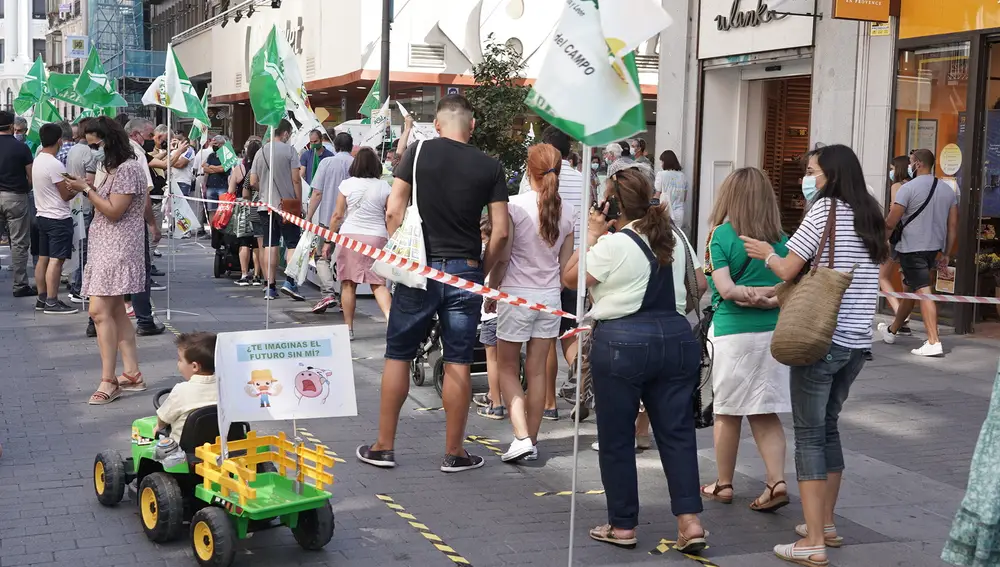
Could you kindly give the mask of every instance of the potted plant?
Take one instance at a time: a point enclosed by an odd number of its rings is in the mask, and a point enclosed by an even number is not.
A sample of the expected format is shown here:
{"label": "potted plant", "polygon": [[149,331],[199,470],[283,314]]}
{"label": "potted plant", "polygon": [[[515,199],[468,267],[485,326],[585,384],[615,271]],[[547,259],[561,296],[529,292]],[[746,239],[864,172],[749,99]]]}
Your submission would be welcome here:
{"label": "potted plant", "polygon": [[[994,288],[995,297],[1000,297],[1000,254],[992,253],[981,253],[976,255],[977,272],[981,275],[990,277],[987,281],[992,281]],[[998,314],[1000,314],[1000,305],[997,305]]]}

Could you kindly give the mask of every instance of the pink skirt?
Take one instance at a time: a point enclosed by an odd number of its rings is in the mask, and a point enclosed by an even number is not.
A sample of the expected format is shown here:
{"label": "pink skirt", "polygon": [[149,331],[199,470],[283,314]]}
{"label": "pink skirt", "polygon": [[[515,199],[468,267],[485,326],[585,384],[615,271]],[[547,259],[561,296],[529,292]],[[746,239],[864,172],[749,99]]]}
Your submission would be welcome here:
{"label": "pink skirt", "polygon": [[[385,279],[373,272],[372,268],[374,263],[373,259],[345,247],[337,246],[335,256],[337,275],[338,281],[349,281],[359,284],[385,285]],[[387,238],[367,235],[349,234],[344,233],[345,236],[376,248],[383,248],[387,242]]]}

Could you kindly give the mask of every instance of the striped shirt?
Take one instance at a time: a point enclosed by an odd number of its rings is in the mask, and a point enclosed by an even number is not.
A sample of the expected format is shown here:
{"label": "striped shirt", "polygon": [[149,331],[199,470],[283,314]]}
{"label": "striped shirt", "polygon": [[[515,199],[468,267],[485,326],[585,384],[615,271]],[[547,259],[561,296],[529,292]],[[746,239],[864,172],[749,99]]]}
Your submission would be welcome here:
{"label": "striped shirt", "polygon": [[[847,273],[857,263],[852,283],[844,294],[833,339],[834,344],[851,349],[869,349],[872,341],[872,323],[876,309],[879,286],[878,278],[879,266],[872,260],[866,247],[854,228],[854,212],[844,201],[837,201],[834,269]],[[815,257],[821,236],[826,227],[829,210],[829,198],[821,198],[811,207],[802,223],[787,244],[788,249],[807,261]],[[828,247],[819,257],[819,265],[825,267],[828,261]]]}
{"label": "striped shirt", "polygon": [[[563,202],[570,205],[573,212],[574,240],[575,248],[580,248],[579,222],[583,201],[582,193],[583,185],[583,177],[582,173],[573,168],[567,160],[562,160],[559,176],[559,183],[558,190]],[[519,186],[519,195],[532,190],[526,172]]]}

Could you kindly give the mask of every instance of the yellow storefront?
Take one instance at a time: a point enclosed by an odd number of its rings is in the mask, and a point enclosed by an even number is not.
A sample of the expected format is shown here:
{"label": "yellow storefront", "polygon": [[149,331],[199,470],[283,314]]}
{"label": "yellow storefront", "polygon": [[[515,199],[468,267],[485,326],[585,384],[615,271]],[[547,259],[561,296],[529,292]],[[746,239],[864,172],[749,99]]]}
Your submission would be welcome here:
{"label": "yellow storefront", "polygon": [[[957,250],[951,251],[955,273],[954,288],[945,280],[938,281],[938,291],[963,295],[1000,296],[1000,5],[994,0],[902,0],[899,7],[896,76],[890,156],[906,156],[914,149],[931,149],[937,158],[937,175],[959,194],[960,218]],[[978,322],[998,319],[996,307],[947,303],[943,315],[951,317],[957,333],[969,333]]]}

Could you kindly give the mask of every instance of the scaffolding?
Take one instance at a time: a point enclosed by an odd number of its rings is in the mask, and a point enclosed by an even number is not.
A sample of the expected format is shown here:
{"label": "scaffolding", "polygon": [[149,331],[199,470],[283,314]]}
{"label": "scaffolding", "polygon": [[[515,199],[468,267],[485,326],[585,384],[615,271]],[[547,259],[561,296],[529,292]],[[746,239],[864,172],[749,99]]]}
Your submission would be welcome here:
{"label": "scaffolding", "polygon": [[122,109],[132,115],[146,115],[150,111],[141,104],[141,97],[152,80],[163,72],[166,52],[149,50],[144,25],[144,2],[140,0],[88,0],[89,32],[92,48],[97,50],[109,78],[115,81],[119,91],[129,103],[127,110]]}

